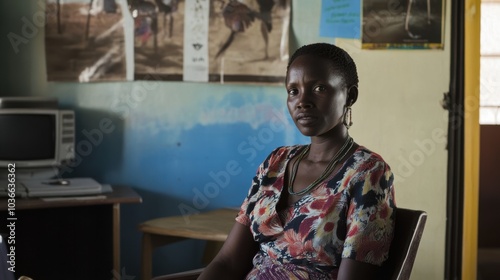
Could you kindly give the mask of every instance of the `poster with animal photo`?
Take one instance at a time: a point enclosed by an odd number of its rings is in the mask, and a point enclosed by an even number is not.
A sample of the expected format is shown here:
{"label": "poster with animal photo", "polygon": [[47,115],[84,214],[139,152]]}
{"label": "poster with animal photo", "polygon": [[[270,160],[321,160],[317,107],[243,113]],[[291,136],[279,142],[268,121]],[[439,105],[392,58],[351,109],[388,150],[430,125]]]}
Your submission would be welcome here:
{"label": "poster with animal photo", "polygon": [[137,80],[154,78],[169,81],[182,81],[183,67],[184,23],[185,14],[184,11],[184,1],[174,0],[128,0],[130,10],[134,23],[134,78]]}
{"label": "poster with animal photo", "polygon": [[152,76],[156,79],[171,81],[190,81],[224,83],[230,82],[245,83],[282,83],[284,79],[288,55],[288,33],[290,13],[290,4],[288,0],[130,0],[130,8],[134,21],[134,45],[135,79],[148,79]]}
{"label": "poster with animal photo", "polygon": [[362,38],[362,49],[443,49],[444,44],[445,0],[373,0],[369,1],[363,1]]}
{"label": "poster with animal photo", "polygon": [[236,1],[214,1],[210,16],[209,49],[210,81],[217,82],[280,83],[284,81],[287,62],[289,54],[288,43],[290,16],[290,0],[258,0]]}
{"label": "poster with animal photo", "polygon": [[45,34],[47,78],[50,81],[73,81],[86,82],[109,81],[119,81],[126,80],[126,62],[122,11],[128,9],[126,5],[120,5],[119,1],[111,0],[46,0],[46,8]]}
{"label": "poster with animal photo", "polygon": [[283,83],[288,56],[288,34],[290,15],[290,0],[46,0],[46,17],[45,34],[47,69],[48,81],[75,81],[84,82],[138,80],[190,81],[224,83],[232,82],[243,83]]}

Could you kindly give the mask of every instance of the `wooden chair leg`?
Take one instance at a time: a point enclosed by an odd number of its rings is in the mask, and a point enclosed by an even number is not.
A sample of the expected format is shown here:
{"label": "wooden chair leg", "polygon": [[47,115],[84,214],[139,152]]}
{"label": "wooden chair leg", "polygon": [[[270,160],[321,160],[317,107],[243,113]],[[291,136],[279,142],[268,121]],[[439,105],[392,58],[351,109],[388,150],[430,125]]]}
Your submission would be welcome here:
{"label": "wooden chair leg", "polygon": [[164,236],[158,235],[144,232],[142,240],[141,265],[142,265],[141,270],[141,279],[146,280],[152,279],[152,255],[155,248],[172,243],[180,241],[187,239],[182,237]]}

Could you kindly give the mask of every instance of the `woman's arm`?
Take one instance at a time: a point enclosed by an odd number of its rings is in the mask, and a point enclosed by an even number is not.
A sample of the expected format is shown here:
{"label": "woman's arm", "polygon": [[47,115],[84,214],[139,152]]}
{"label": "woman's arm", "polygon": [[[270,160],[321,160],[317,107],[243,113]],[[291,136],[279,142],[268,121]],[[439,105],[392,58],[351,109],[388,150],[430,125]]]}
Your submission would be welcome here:
{"label": "woman's arm", "polygon": [[212,262],[204,269],[198,280],[238,279],[244,279],[245,275],[252,269],[252,260],[259,248],[258,243],[254,241],[252,234],[248,226],[245,226],[237,222],[236,221],[227,239],[219,252]]}
{"label": "woman's arm", "polygon": [[377,271],[379,268],[378,266],[366,263],[356,261],[351,259],[343,258],[340,265],[337,280],[354,280],[361,279],[365,280],[376,279]]}

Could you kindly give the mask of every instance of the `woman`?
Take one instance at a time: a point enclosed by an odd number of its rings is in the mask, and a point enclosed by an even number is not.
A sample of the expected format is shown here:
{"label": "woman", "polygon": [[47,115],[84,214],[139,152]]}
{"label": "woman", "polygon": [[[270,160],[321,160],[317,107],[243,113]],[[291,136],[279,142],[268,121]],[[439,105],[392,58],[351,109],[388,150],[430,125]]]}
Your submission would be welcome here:
{"label": "woman", "polygon": [[358,80],[356,67],[351,57],[342,49],[326,43],[319,43],[304,46],[297,50],[290,59],[286,75],[287,103],[290,114],[300,132],[311,139],[311,144],[280,147],[273,151],[259,167],[249,192],[241,207],[234,226],[220,252],[204,271],[198,279],[374,279],[378,268],[387,258],[394,228],[395,210],[393,183],[393,175],[389,167],[379,155],[355,143],[348,133],[348,129],[351,125],[351,106],[356,102],[358,94]]}

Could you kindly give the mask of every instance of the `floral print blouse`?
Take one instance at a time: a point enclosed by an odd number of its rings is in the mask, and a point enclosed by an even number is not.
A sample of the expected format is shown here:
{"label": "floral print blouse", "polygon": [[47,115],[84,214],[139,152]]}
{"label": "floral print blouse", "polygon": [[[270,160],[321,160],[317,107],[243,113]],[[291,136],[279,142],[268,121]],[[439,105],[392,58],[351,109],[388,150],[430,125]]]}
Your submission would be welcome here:
{"label": "floral print blouse", "polygon": [[304,195],[293,205],[286,209],[285,220],[281,219],[276,209],[282,191],[288,191],[284,185],[287,163],[306,146],[300,145],[276,148],[259,167],[248,194],[242,205],[236,221],[250,228],[256,242],[260,243],[260,250],[253,259],[253,268],[245,279],[336,279],[341,259],[347,258],[380,266],[387,258],[394,231],[395,209],[393,182],[393,175],[388,165],[381,156],[361,146],[346,160],[339,170],[309,193]]}

